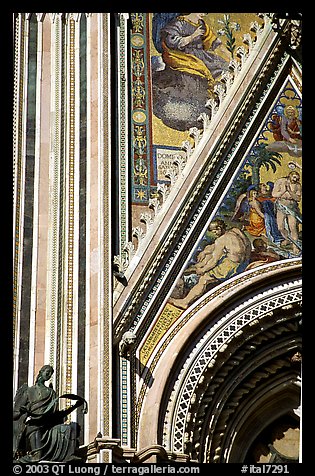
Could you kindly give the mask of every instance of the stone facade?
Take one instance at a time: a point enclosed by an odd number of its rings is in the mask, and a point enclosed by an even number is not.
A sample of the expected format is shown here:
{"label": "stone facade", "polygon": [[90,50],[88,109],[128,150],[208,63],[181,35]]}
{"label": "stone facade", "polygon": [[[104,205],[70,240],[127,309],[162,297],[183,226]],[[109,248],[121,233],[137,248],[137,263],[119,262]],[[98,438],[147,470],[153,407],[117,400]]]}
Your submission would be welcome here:
{"label": "stone facade", "polygon": [[[57,392],[81,394],[88,402],[89,411],[85,416],[78,410],[70,417],[81,426],[80,444],[89,463],[123,461],[134,463],[164,461],[222,463],[245,462],[300,461],[300,364],[292,357],[302,350],[301,331],[301,238],[302,220],[300,199],[302,79],[300,18],[264,14],[207,14],[201,22],[211,28],[218,22],[223,45],[228,33],[235,36],[236,50],[226,43],[228,71],[217,81],[197,127],[182,132],[160,122],[153,110],[154,92],[153,58],[160,57],[150,37],[158,19],[147,13],[15,13],[14,18],[14,213],[14,308],[14,392],[24,383],[32,385],[37,372],[45,363],[54,367],[53,385]],[[255,238],[262,238],[270,252],[245,263],[247,267],[204,290],[186,309],[171,302],[170,297],[180,290],[185,270],[198,260],[196,253],[215,242],[208,225],[217,217],[244,233],[253,254]],[[257,169],[261,182],[290,180],[290,172],[295,171],[299,185],[294,184],[296,208],[289,226],[288,245],[272,243],[265,212],[264,231],[257,235],[249,230],[250,214],[241,222],[231,216],[238,194],[247,193],[248,206],[261,210],[263,200],[249,198]],[[279,118],[285,124],[287,107],[296,110],[295,149],[288,142],[274,138],[272,127]],[[269,196],[269,204],[278,199]]]}

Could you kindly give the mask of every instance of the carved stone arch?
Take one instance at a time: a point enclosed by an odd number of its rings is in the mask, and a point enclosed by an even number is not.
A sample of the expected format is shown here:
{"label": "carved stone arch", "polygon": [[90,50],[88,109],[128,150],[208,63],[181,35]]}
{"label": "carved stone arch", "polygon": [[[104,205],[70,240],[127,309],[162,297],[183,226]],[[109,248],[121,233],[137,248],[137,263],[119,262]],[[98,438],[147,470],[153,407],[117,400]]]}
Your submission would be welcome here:
{"label": "carved stone arch", "polygon": [[[299,422],[293,410],[298,407],[300,400],[300,393],[299,389],[295,384],[296,373],[288,368],[286,371],[282,372],[281,377],[277,375],[262,387],[255,388],[246,402],[235,415],[235,417],[226,430],[226,440],[217,461],[221,463],[238,462],[246,461],[246,458],[252,444],[268,426],[276,421],[281,417],[286,415],[290,415]],[[210,455],[206,454],[209,461],[211,461]]]}
{"label": "carved stone arch", "polygon": [[216,462],[238,462],[243,461],[253,440],[262,432],[265,427],[279,417],[292,411],[299,406],[300,392],[295,383],[298,379],[299,369],[291,364],[291,356],[301,348],[301,336],[299,330],[300,309],[298,302],[288,309],[279,309],[263,319],[263,326],[260,321],[252,326],[251,334],[239,336],[227,348],[223,355],[219,355],[212,367],[205,373],[204,378],[208,385],[206,389],[197,389],[195,400],[199,400],[195,410],[191,409],[189,439],[186,447],[192,458],[199,461]]}
{"label": "carved stone arch", "polygon": [[[269,382],[288,368],[291,373],[287,380],[292,382],[298,378],[296,371],[290,371],[289,358],[301,348],[301,343],[299,327],[301,319],[301,281],[297,280],[289,282],[283,276],[281,284],[273,283],[265,277],[265,283],[262,291],[255,295],[247,287],[247,298],[243,288],[239,296],[238,303],[228,313],[228,306],[221,308],[220,315],[214,326],[209,315],[214,310],[211,300],[205,300],[203,310],[203,323],[195,317],[190,320],[190,324],[174,330],[176,337],[163,352],[157,365],[148,368],[148,372],[151,376],[150,391],[145,398],[139,416],[139,447],[147,446],[156,439],[169,451],[186,456],[193,461],[205,461],[210,447],[209,439],[212,435],[212,427],[211,414],[217,404],[221,405],[221,411],[216,412],[219,417],[215,429],[217,439],[222,438],[221,426],[232,409],[240,405],[239,397],[243,398],[264,379]],[[233,379],[230,380],[231,388],[228,394],[224,386],[232,374],[235,381],[239,380],[240,384],[233,387]],[[258,348],[261,355],[259,363],[255,364],[256,352]],[[213,395],[219,394],[221,388],[221,403],[213,399]],[[147,428],[146,433],[142,432],[143,427]]]}

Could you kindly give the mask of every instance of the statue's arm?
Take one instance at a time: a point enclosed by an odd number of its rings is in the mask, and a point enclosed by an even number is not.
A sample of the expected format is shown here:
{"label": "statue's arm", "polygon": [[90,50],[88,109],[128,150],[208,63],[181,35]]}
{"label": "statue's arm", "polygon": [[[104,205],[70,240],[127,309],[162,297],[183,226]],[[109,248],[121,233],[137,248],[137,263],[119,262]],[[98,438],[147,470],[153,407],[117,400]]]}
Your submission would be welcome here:
{"label": "statue's arm", "polygon": [[82,402],[78,400],[76,403],[63,410],[61,410],[61,411],[65,417],[68,415],[81,405],[82,405]]}
{"label": "statue's arm", "polygon": [[60,398],[64,398],[77,399],[76,403],[60,411],[58,411],[58,415],[64,418],[72,412],[77,408],[83,405],[83,412],[87,414],[87,404],[86,400],[82,397],[77,396],[79,395],[69,394],[64,394],[59,397]]}

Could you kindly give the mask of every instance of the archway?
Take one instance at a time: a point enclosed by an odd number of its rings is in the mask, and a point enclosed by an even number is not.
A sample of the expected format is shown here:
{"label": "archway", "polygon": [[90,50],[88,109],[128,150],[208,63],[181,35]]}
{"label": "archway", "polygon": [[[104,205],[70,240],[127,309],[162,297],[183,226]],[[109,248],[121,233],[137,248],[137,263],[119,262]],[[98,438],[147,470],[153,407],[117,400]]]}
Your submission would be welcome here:
{"label": "archway", "polygon": [[[260,418],[269,424],[284,413],[290,412],[299,405],[300,389],[295,383],[299,378],[299,370],[291,362],[293,355],[301,350],[301,280],[270,286],[259,294],[239,301],[239,305],[226,314],[222,311],[215,325],[208,315],[204,320],[202,328],[188,339],[184,327],[180,329],[174,342],[162,356],[153,376],[153,384],[145,399],[140,418],[140,436],[139,447],[147,446],[155,441],[164,446],[166,450],[179,455],[186,454],[191,461],[230,462],[244,458],[252,443],[265,426],[260,425],[259,430],[246,438],[247,443],[243,449],[235,450],[240,445],[230,429],[236,426],[239,433],[242,421],[249,417],[254,423],[256,411],[263,405],[271,411],[268,420],[262,414]],[[270,410],[275,407],[269,399],[271,394],[280,401],[279,390],[286,388],[281,398],[287,403],[276,412]],[[170,370],[170,358],[171,354],[178,355]],[[149,428],[144,436],[141,430],[145,427]],[[157,440],[153,438],[157,426]],[[206,320],[212,321],[207,327]],[[202,311],[206,317],[206,311],[204,307]],[[252,399],[257,392],[256,400]]]}

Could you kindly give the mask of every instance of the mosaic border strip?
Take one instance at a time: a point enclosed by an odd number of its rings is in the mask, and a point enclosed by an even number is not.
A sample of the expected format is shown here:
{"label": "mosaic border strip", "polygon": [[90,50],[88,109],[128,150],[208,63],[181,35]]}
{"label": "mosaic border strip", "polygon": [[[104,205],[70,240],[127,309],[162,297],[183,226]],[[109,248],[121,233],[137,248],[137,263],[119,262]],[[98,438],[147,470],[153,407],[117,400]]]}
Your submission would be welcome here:
{"label": "mosaic border strip", "polygon": [[[103,41],[102,49],[103,61],[102,60],[103,72],[102,85],[103,83],[102,100],[103,114],[102,118],[104,138],[102,142],[103,148],[104,165],[103,174],[103,183],[104,187],[102,209],[104,223],[103,224],[103,263],[107,263],[107,268],[102,272],[103,276],[103,289],[104,303],[101,308],[103,309],[103,345],[102,354],[103,384],[102,388],[103,392],[103,430],[105,435],[111,435],[111,413],[110,409],[111,395],[111,353],[112,355],[111,334],[112,308],[111,297],[112,292],[109,272],[111,260],[111,202],[110,185],[111,175],[110,152],[109,144],[110,138],[110,132],[109,128],[110,120],[110,114],[109,110],[110,104],[110,100],[107,88],[109,84],[110,72],[110,58],[108,54],[109,42],[109,13],[104,13],[102,17]],[[107,462],[109,455],[106,451],[103,459]]]}
{"label": "mosaic border strip", "polygon": [[[22,127],[23,105],[23,95],[24,69],[20,68],[18,76],[18,66],[22,63],[20,59],[24,57],[24,37],[25,19],[23,14],[19,14],[16,19],[15,46],[14,79],[14,93],[13,116],[13,170],[15,174],[14,192],[15,208],[14,252],[13,269],[13,344],[15,341],[18,323],[18,304],[19,294],[18,287],[19,265],[22,243],[20,229],[22,219],[21,219],[22,167],[22,148],[18,145],[22,143]],[[14,100],[18,97],[18,101]]]}
{"label": "mosaic border strip", "polygon": [[69,166],[68,173],[68,215],[67,238],[68,242],[67,271],[67,301],[66,342],[66,380],[65,384],[67,393],[71,393],[72,385],[73,330],[73,262],[74,254],[73,250],[74,246],[74,194],[75,180],[74,176],[75,172],[75,20],[71,17],[69,20],[69,92],[68,90],[69,106],[68,114],[69,120],[69,129],[68,162]]}
{"label": "mosaic border strip", "polygon": [[151,74],[147,59],[148,55],[147,49],[149,47],[147,43],[148,27],[148,14],[144,13],[131,13],[132,27],[130,43],[132,71],[131,78],[131,94],[132,98],[131,105],[131,156],[132,169],[131,202],[137,204],[144,204],[149,201],[150,187],[152,183],[150,150],[151,144],[151,127],[149,95],[149,79]]}

